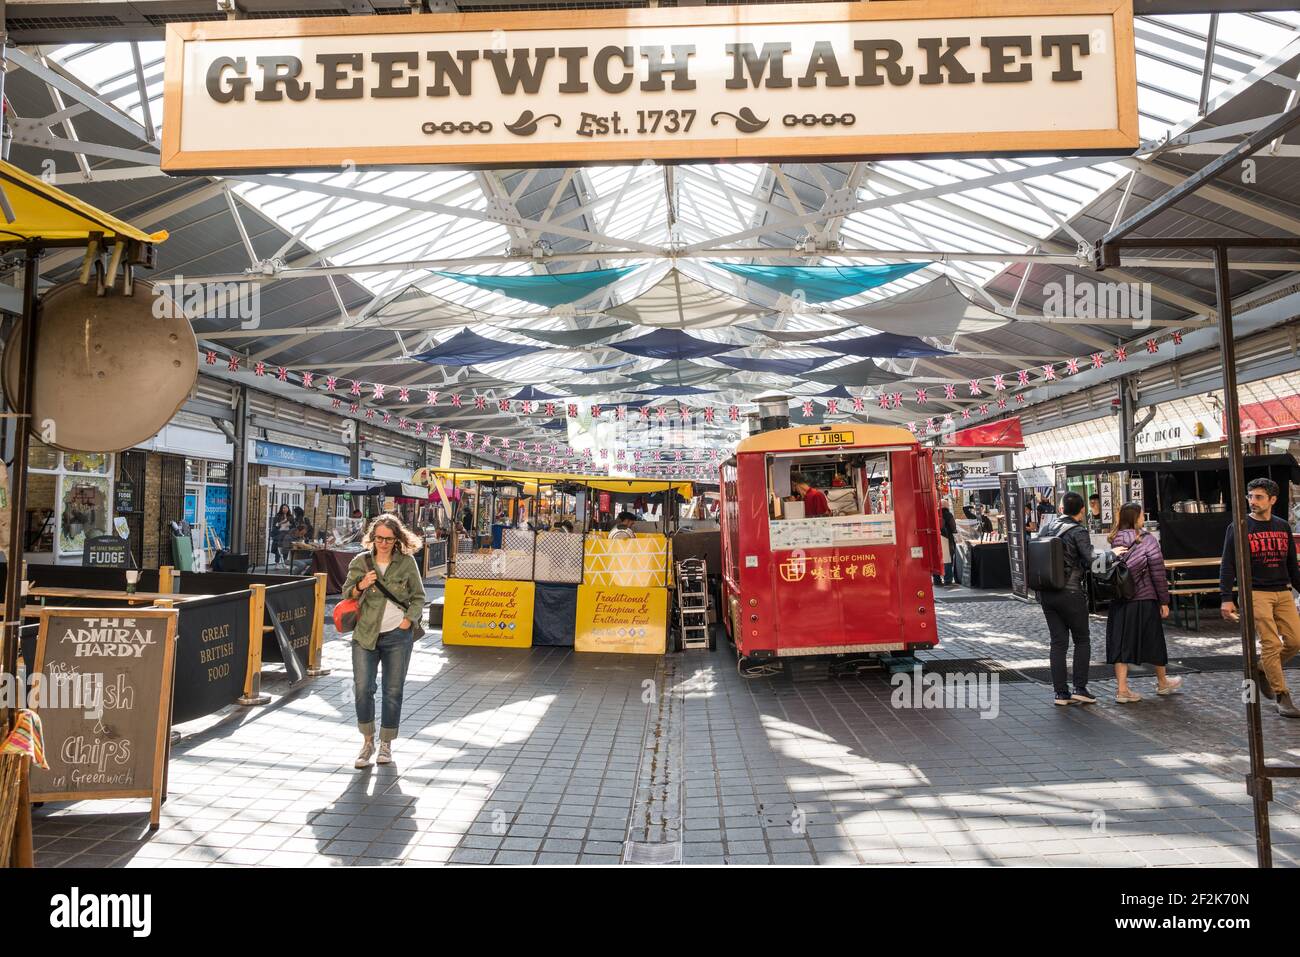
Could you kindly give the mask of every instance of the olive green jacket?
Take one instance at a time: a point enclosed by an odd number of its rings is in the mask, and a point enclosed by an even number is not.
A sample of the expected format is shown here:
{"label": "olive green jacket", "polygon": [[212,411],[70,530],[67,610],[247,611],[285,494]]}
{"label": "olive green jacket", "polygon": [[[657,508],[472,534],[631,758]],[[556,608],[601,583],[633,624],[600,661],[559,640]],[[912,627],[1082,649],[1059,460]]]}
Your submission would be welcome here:
{"label": "olive green jacket", "polygon": [[[378,575],[378,579],[396,599],[405,603],[405,617],[413,623],[420,620],[427,598],[417,564],[411,555],[394,554],[387,571]],[[384,606],[388,600],[377,586],[372,586],[360,594],[358,621],[351,637],[366,650],[374,650],[377,644]],[[370,552],[361,552],[351,561],[343,589],[343,599],[351,597],[353,588],[372,567],[378,573],[378,567],[373,564],[373,554],[369,567],[364,559]]]}

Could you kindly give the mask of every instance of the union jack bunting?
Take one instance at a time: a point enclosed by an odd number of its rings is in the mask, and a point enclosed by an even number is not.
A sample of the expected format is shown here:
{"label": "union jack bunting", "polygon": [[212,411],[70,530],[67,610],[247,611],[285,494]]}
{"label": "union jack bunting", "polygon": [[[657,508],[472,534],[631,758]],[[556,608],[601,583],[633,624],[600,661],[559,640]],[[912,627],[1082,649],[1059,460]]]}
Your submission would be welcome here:
{"label": "union jack bunting", "polygon": [[994,377],[994,391],[1001,391],[1006,389],[1006,387],[1003,374],[996,374]]}
{"label": "union jack bunting", "polygon": [[302,373],[302,386],[307,389],[312,389],[314,378],[314,373],[308,371]]}
{"label": "union jack bunting", "polygon": [[945,384],[944,387],[945,400],[952,400],[956,398],[956,386],[952,384]]}
{"label": "union jack bunting", "polygon": [[284,382],[288,380],[288,369],[282,366],[277,368],[277,380]]}
{"label": "union jack bunting", "polygon": [[265,376],[265,362],[261,361],[257,361],[254,366],[254,372],[256,376]]}
{"label": "union jack bunting", "polygon": [[361,393],[361,384],[357,381],[353,380],[348,394],[355,396],[359,396]]}
{"label": "union jack bunting", "polygon": [[1020,370],[1017,372],[1018,382],[1018,386],[1025,386],[1029,385],[1029,375],[1028,370]]}
{"label": "union jack bunting", "polygon": [[1053,381],[1057,379],[1055,367],[1053,364],[1046,364],[1042,366],[1043,377],[1046,381]]}
{"label": "union jack bunting", "polygon": [[972,396],[977,396],[981,394],[980,384],[978,379],[971,379],[969,382],[969,394]]}
{"label": "union jack bunting", "polygon": [[1067,373],[1071,375],[1078,373],[1078,358],[1071,358],[1067,360]]}
{"label": "union jack bunting", "polygon": [[383,399],[385,392],[385,386],[377,383],[373,385],[373,391],[372,398],[376,400]]}

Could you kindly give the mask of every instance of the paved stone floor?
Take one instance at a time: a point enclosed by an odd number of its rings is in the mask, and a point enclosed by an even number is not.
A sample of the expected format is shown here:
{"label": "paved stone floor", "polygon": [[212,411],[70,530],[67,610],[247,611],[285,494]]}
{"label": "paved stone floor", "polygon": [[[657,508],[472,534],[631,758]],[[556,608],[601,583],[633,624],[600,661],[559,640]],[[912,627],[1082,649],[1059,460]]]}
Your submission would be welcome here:
{"label": "paved stone floor", "polygon": [[[814,681],[741,677],[729,649],[656,658],[575,655],[567,648],[503,650],[444,648],[435,634],[419,642],[412,664],[395,766],[356,772],[348,645],[337,638],[325,644],[331,674],[291,691],[268,669],[269,706],[231,711],[178,729],[161,829],[150,835],[144,801],[47,805],[34,813],[38,864],[45,866],[296,866],[626,862],[1187,866],[1254,863],[1253,824],[1244,789],[1244,715],[1235,671],[1188,669],[1183,693],[1158,699],[1151,676],[1132,680],[1144,702],[1116,705],[1113,681],[1092,680],[1103,701],[1093,707],[1054,708],[1048,685],[1032,680],[1033,668],[1046,665],[1046,629],[1037,608],[1002,598],[952,593],[937,609],[943,646],[927,656],[938,674],[991,663],[1004,667],[993,694],[983,707],[896,707],[898,693],[882,672]],[[1275,861],[1284,866],[1300,862],[1300,791],[1279,781],[1272,809]],[[1224,625],[1211,621],[1199,632],[1170,628],[1171,658],[1229,660],[1235,641]],[[1264,729],[1270,761],[1300,762],[1300,727],[1265,710]],[[1104,660],[1104,619],[1093,618],[1094,659]]]}

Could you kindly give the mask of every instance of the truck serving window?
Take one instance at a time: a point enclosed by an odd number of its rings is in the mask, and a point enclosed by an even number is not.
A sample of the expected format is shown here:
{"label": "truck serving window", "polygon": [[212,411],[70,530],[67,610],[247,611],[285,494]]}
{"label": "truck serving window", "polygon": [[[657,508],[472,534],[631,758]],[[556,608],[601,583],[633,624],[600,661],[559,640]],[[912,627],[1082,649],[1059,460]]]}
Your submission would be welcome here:
{"label": "truck serving window", "polygon": [[825,497],[830,517],[866,515],[882,516],[892,513],[888,454],[863,454],[836,453],[832,454],[771,455],[767,461],[769,519],[773,521],[799,520],[811,517],[800,494],[801,482]]}

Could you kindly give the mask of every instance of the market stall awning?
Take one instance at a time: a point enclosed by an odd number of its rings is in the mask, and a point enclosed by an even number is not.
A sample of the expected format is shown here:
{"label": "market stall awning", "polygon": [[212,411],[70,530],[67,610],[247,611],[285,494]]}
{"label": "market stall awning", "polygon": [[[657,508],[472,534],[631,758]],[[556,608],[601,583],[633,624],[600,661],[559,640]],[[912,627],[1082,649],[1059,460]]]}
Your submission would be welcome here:
{"label": "market stall awning", "polygon": [[0,161],[0,211],[5,221],[0,227],[0,248],[9,248],[38,238],[47,244],[68,245],[85,245],[96,236],[145,243],[158,243],[167,239],[168,232],[147,233],[50,185],[7,162]]}
{"label": "market stall awning", "polygon": [[1025,448],[1021,423],[1019,417],[1013,417],[999,421],[979,425],[952,433],[951,438],[940,447],[946,449],[963,449],[987,451],[1019,451]]}
{"label": "market stall awning", "polygon": [[478,482],[509,481],[523,483],[583,485],[594,489],[616,493],[645,494],[673,490],[686,499],[692,498],[692,483],[688,481],[587,475],[504,470],[460,469],[449,468],[431,470],[445,480],[465,480]]}

